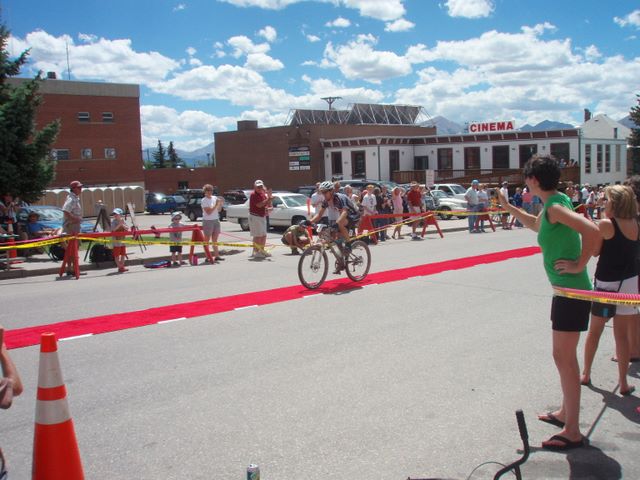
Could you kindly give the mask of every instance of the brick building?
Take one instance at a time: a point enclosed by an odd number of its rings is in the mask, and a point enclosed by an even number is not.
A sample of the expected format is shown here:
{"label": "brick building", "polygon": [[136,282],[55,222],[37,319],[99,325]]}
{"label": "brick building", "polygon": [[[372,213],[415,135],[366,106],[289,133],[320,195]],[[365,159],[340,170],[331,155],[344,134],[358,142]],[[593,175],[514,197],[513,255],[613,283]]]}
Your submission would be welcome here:
{"label": "brick building", "polygon": [[[66,187],[73,180],[79,180],[89,186],[137,185],[144,186],[144,176],[141,152],[140,94],[138,85],[126,84],[100,83],[47,79],[41,83],[39,91],[43,99],[37,113],[36,121],[41,127],[57,119],[61,120],[61,129],[52,150],[57,157],[56,176],[49,188]],[[15,78],[8,81],[14,85],[26,80]]]}
{"label": "brick building", "polygon": [[[376,139],[386,142],[388,138],[404,137],[402,141],[411,149],[409,137],[435,135],[435,128],[418,126],[415,122],[421,107],[385,105],[356,104],[349,110],[296,110],[287,126],[259,128],[256,121],[239,121],[237,131],[215,132],[215,177],[221,191],[232,188],[247,188],[252,186],[255,179],[260,178],[271,188],[290,190],[302,185],[309,185],[330,177],[382,179],[388,178],[388,159],[376,160],[377,148]],[[340,159],[340,174],[336,175],[336,169],[326,168],[324,163],[331,160],[331,154],[325,151],[323,140],[328,138],[337,139],[360,138],[369,137],[363,144],[354,139],[350,143],[357,153]],[[368,148],[356,148],[359,144]]]}

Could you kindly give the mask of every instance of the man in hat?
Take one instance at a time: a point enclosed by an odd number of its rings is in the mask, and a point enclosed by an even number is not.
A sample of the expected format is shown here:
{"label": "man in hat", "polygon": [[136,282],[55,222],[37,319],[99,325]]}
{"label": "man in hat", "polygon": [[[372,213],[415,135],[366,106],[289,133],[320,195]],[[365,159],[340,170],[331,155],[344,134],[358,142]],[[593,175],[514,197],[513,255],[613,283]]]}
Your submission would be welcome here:
{"label": "man in hat", "polygon": [[475,228],[476,218],[476,214],[479,210],[479,201],[478,196],[479,180],[474,179],[465,194],[465,199],[467,202],[468,219],[468,223],[469,233],[478,233],[481,231]]}
{"label": "man in hat", "polygon": [[[80,181],[75,180],[70,183],[70,192],[65,201],[62,208],[64,213],[63,230],[63,234],[74,235],[79,234],[82,220],[82,215],[83,211],[81,206],[80,197],[83,185]],[[67,275],[73,275],[76,260],[73,255],[72,255],[67,266]]]}
{"label": "man in hat", "polygon": [[250,232],[253,238],[253,251],[251,257],[258,259],[272,256],[264,249],[267,239],[267,223],[266,219],[267,213],[267,209],[271,206],[272,198],[271,189],[267,189],[261,179],[254,182],[254,192],[250,194],[249,223]]}
{"label": "man in hat", "polygon": [[[505,229],[511,229],[509,222],[509,214],[504,212],[501,216],[502,228]],[[505,199],[509,199],[508,182],[504,181],[500,189],[500,193]],[[502,205],[502,210],[506,209],[506,205]]]}

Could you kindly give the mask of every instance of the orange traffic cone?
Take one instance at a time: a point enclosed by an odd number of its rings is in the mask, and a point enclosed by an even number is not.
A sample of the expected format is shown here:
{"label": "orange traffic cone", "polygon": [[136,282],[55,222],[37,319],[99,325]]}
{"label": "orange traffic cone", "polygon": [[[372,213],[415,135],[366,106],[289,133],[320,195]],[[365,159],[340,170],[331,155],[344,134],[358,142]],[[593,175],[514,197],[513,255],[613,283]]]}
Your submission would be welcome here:
{"label": "orange traffic cone", "polygon": [[[10,236],[7,241],[8,246],[9,245],[15,245],[15,243],[13,235],[14,235],[13,221],[14,220],[11,219],[7,220],[7,232]],[[17,251],[14,249],[10,250],[8,250],[8,253],[7,258],[17,258]]]}
{"label": "orange traffic cone", "polygon": [[54,333],[44,333],[41,337],[41,342],[38,380],[32,472],[32,480],[83,480],[84,476],[73,424],[69,411],[66,395],[66,390],[63,380],[57,352],[57,341]]}

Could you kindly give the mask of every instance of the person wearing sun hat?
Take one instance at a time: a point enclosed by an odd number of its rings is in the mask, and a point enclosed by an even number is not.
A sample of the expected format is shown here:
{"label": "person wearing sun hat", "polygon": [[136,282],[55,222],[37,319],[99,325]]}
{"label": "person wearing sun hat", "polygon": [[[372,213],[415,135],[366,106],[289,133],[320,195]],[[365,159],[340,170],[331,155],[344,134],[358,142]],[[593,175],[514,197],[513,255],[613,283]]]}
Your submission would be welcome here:
{"label": "person wearing sun hat", "polygon": [[467,211],[469,212],[468,219],[468,223],[469,233],[478,233],[481,231],[475,228],[476,217],[479,207],[478,191],[479,185],[479,180],[474,179],[465,194],[465,199],[467,202]]}
{"label": "person wearing sun hat", "polygon": [[[112,244],[114,260],[118,269],[120,274],[129,270],[125,267],[126,251],[125,244],[122,242],[123,236],[114,236]],[[116,208],[112,211],[111,230],[113,232],[124,232],[130,230],[123,218],[124,213],[122,209]]]}
{"label": "person wearing sun hat", "polygon": [[[171,265],[175,267],[179,267],[182,263],[182,245],[170,245],[171,261]],[[182,216],[181,212],[173,212],[171,215],[171,223],[168,228],[180,228],[186,226],[181,223]],[[169,240],[172,242],[182,242],[182,231],[175,232],[169,232]]]}
{"label": "person wearing sun hat", "polygon": [[[70,191],[62,207],[64,217],[62,231],[64,234],[73,235],[78,235],[80,232],[83,213],[80,197],[83,185],[80,181],[75,180],[70,183]],[[71,254],[67,268],[67,276],[71,276],[75,270],[75,266],[76,258]]]}

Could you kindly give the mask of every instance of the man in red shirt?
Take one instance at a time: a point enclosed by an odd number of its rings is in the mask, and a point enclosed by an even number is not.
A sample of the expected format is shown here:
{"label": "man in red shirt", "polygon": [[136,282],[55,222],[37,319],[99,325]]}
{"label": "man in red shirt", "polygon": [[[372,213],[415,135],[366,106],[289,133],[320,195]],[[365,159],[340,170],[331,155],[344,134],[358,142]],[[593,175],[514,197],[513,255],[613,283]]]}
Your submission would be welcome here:
{"label": "man in red shirt", "polygon": [[[423,213],[422,196],[418,182],[412,181],[410,190],[407,194],[407,200],[409,208],[409,213]],[[419,238],[416,233],[416,229],[418,225],[419,220],[416,220],[411,223],[412,228],[412,232],[411,236],[414,240]]]}
{"label": "man in red shirt", "polygon": [[254,192],[251,192],[249,206],[249,226],[250,232],[253,238],[253,250],[250,258],[254,258],[258,259],[270,257],[270,253],[266,252],[265,247],[267,236],[267,225],[266,220],[267,210],[270,205],[272,200],[271,189],[266,189],[262,180],[256,180],[254,183]]}

